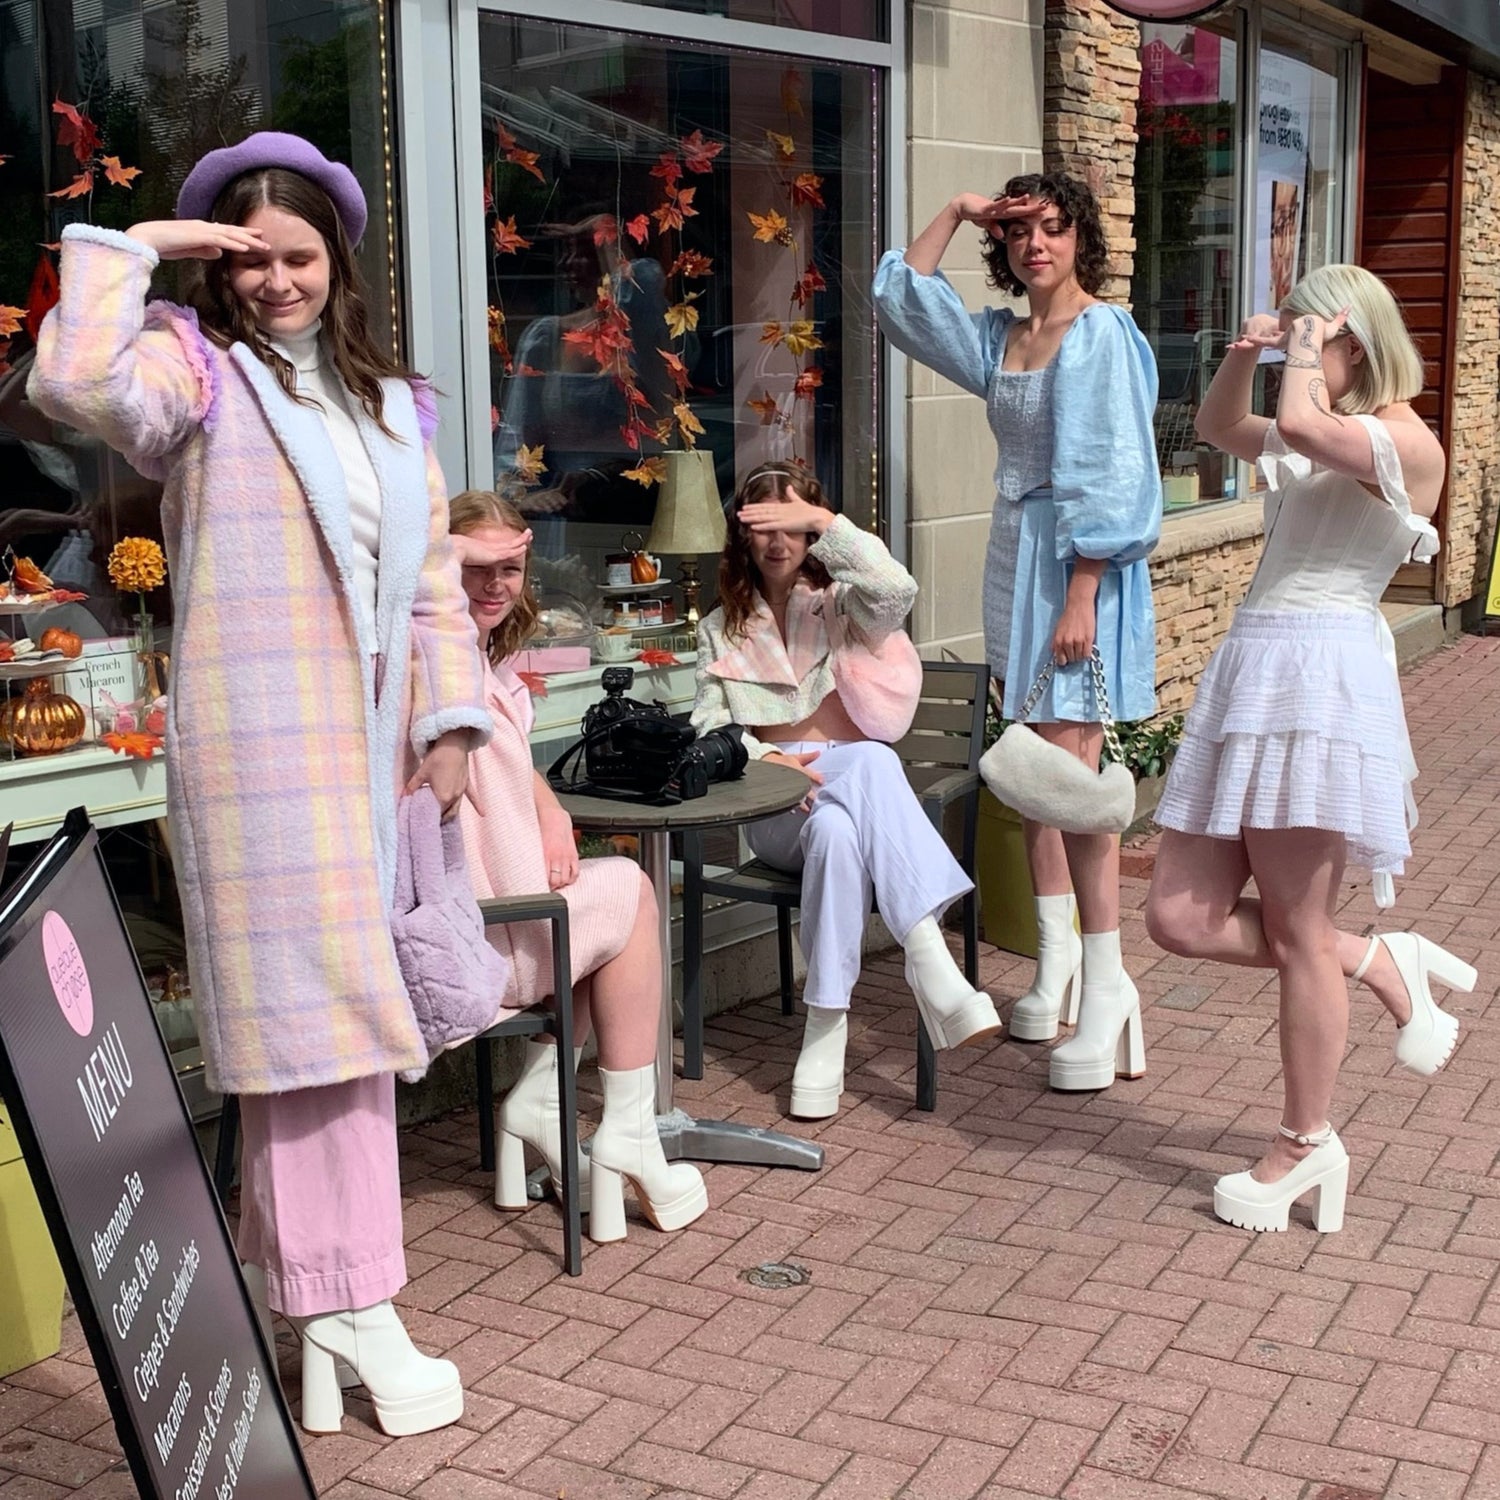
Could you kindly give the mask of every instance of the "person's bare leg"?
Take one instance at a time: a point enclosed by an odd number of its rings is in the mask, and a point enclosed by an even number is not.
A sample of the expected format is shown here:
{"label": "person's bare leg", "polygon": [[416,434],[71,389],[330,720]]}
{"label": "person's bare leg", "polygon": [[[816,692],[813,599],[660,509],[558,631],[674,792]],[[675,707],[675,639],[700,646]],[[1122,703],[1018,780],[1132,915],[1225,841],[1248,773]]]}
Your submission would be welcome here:
{"label": "person's bare leg", "polygon": [[635,920],[623,951],[589,976],[590,1008],[597,1038],[599,1066],[616,1073],[654,1065],[659,1021],[662,963],[657,930],[657,905],[651,885],[642,871],[638,878],[638,898]]}

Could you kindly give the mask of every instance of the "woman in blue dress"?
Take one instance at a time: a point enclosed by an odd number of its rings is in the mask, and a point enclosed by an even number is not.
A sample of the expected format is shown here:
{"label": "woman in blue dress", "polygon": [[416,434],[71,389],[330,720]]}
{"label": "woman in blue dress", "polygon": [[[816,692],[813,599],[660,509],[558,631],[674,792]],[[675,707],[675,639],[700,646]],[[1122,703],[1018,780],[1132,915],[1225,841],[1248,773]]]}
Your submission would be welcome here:
{"label": "woman in blue dress", "polygon": [[[1155,632],[1147,558],[1159,535],[1162,501],[1152,422],[1157,393],[1156,363],[1145,340],[1126,311],[1095,299],[1107,276],[1107,250],[1097,199],[1086,184],[1062,174],[1013,177],[999,197],[963,193],[947,205],[906,251],[888,251],[876,272],[874,295],[881,328],[896,346],[985,401],[998,448],[995,503],[984,577],[983,606],[987,658],[1003,689],[1003,714],[1014,719],[1047,661],[1058,667],[1027,721],[1041,735],[1097,768],[1103,737],[1088,664],[1095,645],[1101,653],[1112,712],[1120,721],[1147,718],[1155,711]],[[1076,835],[1027,821],[1024,830],[1041,934],[1036,979],[1011,1013],[1010,1033],[1019,1040],[1051,1040],[1062,1021],[1078,1020],[1075,1035],[1052,1050],[1049,1081],[1058,1089],[1095,1089],[1145,1070],[1138,995],[1122,964],[1119,937],[1119,842],[1110,835]],[[971,315],[937,266],[963,223],[981,226],[988,284],[1028,303],[1025,316],[1002,306]]]}

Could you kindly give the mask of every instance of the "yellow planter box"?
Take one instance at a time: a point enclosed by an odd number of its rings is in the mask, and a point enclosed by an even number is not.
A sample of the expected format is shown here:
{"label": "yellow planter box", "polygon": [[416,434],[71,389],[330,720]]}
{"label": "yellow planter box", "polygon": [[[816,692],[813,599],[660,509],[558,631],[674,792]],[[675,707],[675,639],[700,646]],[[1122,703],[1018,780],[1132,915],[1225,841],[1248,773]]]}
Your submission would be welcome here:
{"label": "yellow planter box", "polygon": [[0,1105],[0,1378],[58,1353],[60,1345],[64,1279],[8,1113]]}
{"label": "yellow planter box", "polygon": [[986,787],[979,794],[979,815],[976,842],[976,874],[980,897],[984,941],[1002,949],[1034,958],[1037,954],[1038,938],[1032,885],[1019,814],[999,801]]}

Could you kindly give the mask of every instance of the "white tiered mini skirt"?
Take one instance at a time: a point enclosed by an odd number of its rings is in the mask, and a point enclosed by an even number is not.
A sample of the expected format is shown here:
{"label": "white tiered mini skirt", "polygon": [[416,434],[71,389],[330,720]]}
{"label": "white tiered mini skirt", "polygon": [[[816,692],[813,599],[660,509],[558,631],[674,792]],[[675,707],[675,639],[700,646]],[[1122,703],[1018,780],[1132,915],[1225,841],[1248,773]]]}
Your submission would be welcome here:
{"label": "white tiered mini skirt", "polygon": [[1244,828],[1275,829],[1314,827],[1344,834],[1348,862],[1380,875],[1399,875],[1410,853],[1408,776],[1414,772],[1397,674],[1382,650],[1379,615],[1364,612],[1304,613],[1241,610],[1204,673],[1155,819],[1161,826],[1197,835],[1236,839]]}

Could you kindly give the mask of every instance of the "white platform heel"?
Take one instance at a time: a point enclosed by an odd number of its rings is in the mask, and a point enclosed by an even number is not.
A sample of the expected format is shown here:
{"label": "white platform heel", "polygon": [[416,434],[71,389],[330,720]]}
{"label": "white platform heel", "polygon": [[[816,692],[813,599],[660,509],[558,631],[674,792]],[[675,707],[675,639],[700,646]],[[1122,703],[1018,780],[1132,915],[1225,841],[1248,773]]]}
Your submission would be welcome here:
{"label": "white platform heel", "polygon": [[803,1042],[793,1074],[789,1112],[796,1117],[806,1119],[826,1119],[837,1113],[844,1082],[848,1010],[819,1006],[807,1006]]}
{"label": "white platform heel", "polygon": [[1313,1217],[1315,1229],[1322,1234],[1342,1230],[1349,1171],[1349,1156],[1330,1124],[1320,1131],[1304,1135],[1280,1125],[1279,1134],[1302,1145],[1314,1148],[1283,1177],[1267,1184],[1258,1181],[1247,1171],[1224,1176],[1215,1184],[1213,1205],[1216,1216],[1228,1223],[1258,1232],[1286,1232],[1292,1203],[1307,1193],[1317,1191]]}
{"label": "white platform heel", "polygon": [[1076,1034],[1053,1049],[1049,1059],[1049,1086],[1060,1091],[1098,1090],[1109,1087],[1117,1076],[1133,1079],[1143,1075],[1146,1067],[1138,991],[1122,964],[1118,931],[1082,935],[1082,962],[1083,984]]}
{"label": "white platform heel", "polygon": [[940,1050],[974,1044],[998,1033],[1003,1025],[988,994],[972,988],[951,955],[936,917],[929,916],[919,921],[908,933],[903,944],[905,953],[904,974],[933,1045]]}
{"label": "white platform heel", "polygon": [[588,1235],[597,1244],[625,1239],[626,1227],[622,1180],[630,1179],[642,1211],[659,1230],[681,1229],[707,1211],[709,1198],[700,1171],[687,1162],[668,1163],[661,1147],[655,1112],[655,1067],[651,1066],[621,1072],[599,1068],[604,1094],[604,1111],[600,1126],[592,1138],[589,1161],[591,1204]]}
{"label": "white platform heel", "polygon": [[391,1301],[364,1309],[289,1319],[302,1337],[302,1427],[310,1433],[339,1432],[343,1415],[343,1397],[337,1370],[340,1361],[348,1365],[368,1391],[381,1429],[391,1437],[409,1436],[451,1425],[463,1415],[463,1395],[459,1372],[449,1360],[425,1357],[414,1347]]}
{"label": "white platform heel", "polygon": [[1076,901],[1073,895],[1035,897],[1038,936],[1037,970],[1031,987],[1014,1005],[1009,1020],[1009,1036],[1020,1041],[1047,1041],[1056,1037],[1060,1024],[1073,1025],[1078,1017],[1082,980],[1082,944],[1075,927]]}
{"label": "white platform heel", "polygon": [[1378,945],[1385,945],[1410,998],[1411,1014],[1407,1024],[1397,1029],[1395,1044],[1396,1061],[1411,1071],[1426,1077],[1436,1073],[1446,1064],[1458,1042],[1459,1020],[1441,1009],[1432,998],[1429,981],[1433,979],[1464,994],[1473,991],[1479,977],[1475,968],[1429,940],[1408,931],[1373,936],[1364,957],[1350,978],[1355,981],[1362,980],[1376,954]]}
{"label": "white platform heel", "polygon": [[[553,1194],[561,1197],[561,1135],[556,1045],[527,1041],[521,1075],[495,1109],[496,1150],[495,1207],[514,1211],[530,1207],[524,1149],[529,1144],[543,1159],[548,1167]],[[589,1213],[588,1159],[580,1149],[578,1173],[581,1213]],[[575,1070],[583,1048],[574,1048]]]}

